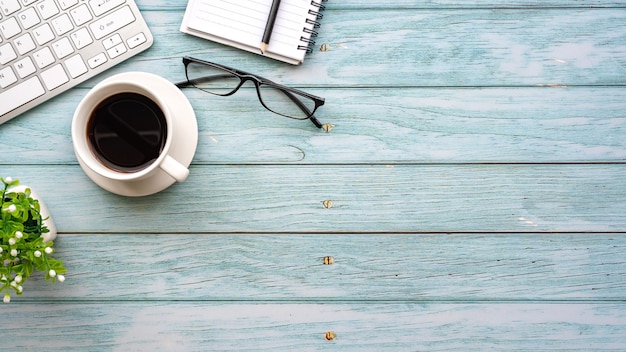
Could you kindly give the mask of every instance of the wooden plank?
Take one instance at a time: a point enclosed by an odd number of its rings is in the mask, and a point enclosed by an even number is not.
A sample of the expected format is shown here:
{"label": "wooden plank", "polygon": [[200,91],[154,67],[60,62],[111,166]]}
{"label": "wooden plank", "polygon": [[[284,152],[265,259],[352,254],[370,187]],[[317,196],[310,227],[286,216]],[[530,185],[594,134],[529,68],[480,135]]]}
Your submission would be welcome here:
{"label": "wooden plank", "polygon": [[[386,9],[390,8],[399,9],[449,9],[450,6],[456,9],[497,8],[497,9],[508,8],[566,8],[615,7],[620,8],[624,7],[623,1],[599,0],[579,0],[575,2],[564,0],[517,0],[513,1],[509,0],[505,2],[490,0],[470,0],[466,1],[458,0],[430,0],[426,2],[418,0],[396,0],[383,2],[367,0],[347,0],[343,1],[333,0],[329,0],[325,5],[328,10],[348,9],[355,10],[364,9]],[[167,11],[185,9],[188,0],[171,0],[164,3],[160,0],[135,0],[142,11],[153,10]]]}
{"label": "wooden plank", "polygon": [[353,9],[390,8],[399,9],[406,8],[410,9],[421,8],[432,8],[436,9],[440,8],[448,10],[452,7],[455,9],[492,8],[496,9],[525,7],[532,8],[578,8],[601,7],[611,7],[624,8],[624,1],[608,0],[578,0],[574,1],[560,0],[509,0],[505,1],[483,0],[431,0],[427,1],[413,0],[396,0],[383,2],[379,2],[368,0],[363,1],[355,0],[336,1],[330,0],[326,3],[326,7],[330,9]]}
{"label": "wooden plank", "polygon": [[[408,162],[413,163],[538,162],[620,162],[626,160],[626,119],[623,114],[626,109],[626,90],[622,88],[579,87],[575,88],[504,88],[466,89],[398,88],[330,89],[309,89],[312,93],[326,96],[328,103],[319,110],[318,119],[335,127],[328,133],[318,130],[309,121],[293,121],[265,111],[252,91],[247,90],[230,97],[216,97],[195,89],[184,89],[197,115],[199,127],[199,142],[194,164],[319,164]],[[70,133],[71,116],[58,116],[57,111],[72,111],[84,94],[85,90],[74,90],[34,112],[13,120],[0,128],[0,149],[7,153],[0,155],[0,164],[12,164],[15,159],[24,164],[76,164]]]}
{"label": "wooden plank", "polygon": [[[56,257],[63,260],[68,270],[65,283],[52,285],[39,274],[25,284],[23,296],[14,298],[15,302],[49,301],[116,301],[120,300],[197,301],[304,301],[308,302],[399,301],[423,302],[436,301],[547,301],[589,302],[622,301],[626,290],[626,260],[623,255],[626,248],[626,236],[622,234],[472,234],[451,235],[435,234],[413,235],[374,234],[370,235],[340,234],[283,235],[121,234],[61,234],[55,242]],[[332,264],[324,264],[324,257],[332,257]]]}
{"label": "wooden plank", "polygon": [[612,0],[578,0],[574,2],[565,0],[509,0],[505,1],[483,0],[431,0],[427,1],[413,0],[396,0],[383,2],[351,0],[339,1],[330,0],[326,3],[326,7],[330,9],[354,9],[389,8],[400,9],[404,8],[408,9],[423,8],[444,9],[449,10],[451,6],[453,9],[496,8],[494,9],[511,8],[550,8],[579,8],[602,7],[611,7],[624,8],[624,2]]}
{"label": "wooden plank", "polygon": [[[122,302],[115,304],[11,304],[3,307],[3,313],[13,318],[0,320],[0,328],[10,339],[3,340],[3,346],[12,349],[38,349],[44,346],[47,351],[87,350],[184,350],[188,351],[227,350],[273,351],[278,350],[318,350],[339,349],[346,351],[414,350],[443,351],[455,350],[474,351],[497,350],[506,346],[521,350],[615,351],[624,349],[626,342],[626,310],[624,304],[543,304],[539,303],[511,304],[504,303],[476,304],[469,303],[429,304],[393,303],[312,304],[183,302]],[[336,333],[334,341],[327,341],[324,334],[329,331]]]}
{"label": "wooden plank", "polygon": [[[416,9],[327,11],[314,52],[308,56],[302,66],[292,66],[178,32],[182,10],[178,14],[168,11],[146,11],[144,14],[152,29],[156,39],[154,46],[134,60],[124,63],[109,71],[106,75],[131,70],[157,72],[169,79],[182,78],[183,74],[180,59],[182,55],[196,56],[273,78],[281,83],[305,87],[316,86],[461,86],[466,87],[489,86],[623,85],[626,61],[626,8],[606,9],[562,9],[553,11],[542,9],[455,10],[451,9],[445,11]],[[330,51],[319,51],[320,44],[330,45]],[[91,80],[83,86],[89,86],[98,80]]]}
{"label": "wooden plank", "polygon": [[[192,167],[189,179],[153,196],[136,199],[117,196],[101,189],[87,178],[78,166],[3,166],[3,175],[19,179],[35,188],[47,202],[61,232],[137,232],[160,233],[183,232],[215,233],[226,232],[287,232],[375,232],[537,232],[622,232],[626,226],[626,195],[621,190],[625,190],[626,170],[623,164],[575,165],[446,165],[358,165],[228,166],[198,165]],[[64,185],[71,185],[70,195],[62,194]],[[332,207],[324,207],[325,200],[333,201]],[[185,219],[181,222],[173,221],[179,216]],[[195,221],[187,221],[190,213]]]}
{"label": "wooden plank", "polygon": [[[178,29],[182,12],[160,11],[145,11],[144,14],[156,38],[154,46],[134,59],[121,64],[82,85],[88,87],[113,74],[133,70],[156,72],[171,80],[183,79],[184,75],[180,59],[183,54],[212,60],[273,78],[281,83],[305,87],[316,86],[461,86],[465,87],[488,86],[622,85],[626,53],[626,8],[607,9],[563,9],[556,11],[533,9],[468,10],[464,9],[442,11],[417,9],[328,11],[314,51],[300,67],[289,65],[180,33]],[[331,50],[319,51],[319,44],[330,45]]]}

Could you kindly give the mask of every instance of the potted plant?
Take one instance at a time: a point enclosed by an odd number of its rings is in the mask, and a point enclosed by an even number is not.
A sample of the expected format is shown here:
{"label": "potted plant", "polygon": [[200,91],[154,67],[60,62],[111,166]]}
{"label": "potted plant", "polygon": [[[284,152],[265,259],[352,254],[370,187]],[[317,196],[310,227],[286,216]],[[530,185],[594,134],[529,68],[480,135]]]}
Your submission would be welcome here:
{"label": "potted plant", "polygon": [[51,256],[54,252],[53,241],[56,236],[56,229],[45,206],[31,189],[25,186],[20,186],[18,180],[0,177],[1,183],[0,188],[0,293],[4,292],[4,302],[9,304],[12,292],[20,296],[23,292],[23,284],[35,270],[45,272],[45,277],[53,283],[64,281],[66,270],[61,260],[55,259]]}

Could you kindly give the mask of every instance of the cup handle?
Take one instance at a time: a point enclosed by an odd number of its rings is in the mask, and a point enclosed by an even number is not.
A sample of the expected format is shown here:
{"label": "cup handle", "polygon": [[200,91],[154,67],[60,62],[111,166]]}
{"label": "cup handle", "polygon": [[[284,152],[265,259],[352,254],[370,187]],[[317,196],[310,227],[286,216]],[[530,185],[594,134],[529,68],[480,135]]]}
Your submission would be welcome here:
{"label": "cup handle", "polygon": [[185,181],[189,174],[189,170],[169,155],[167,155],[160,164],[160,168],[179,182]]}

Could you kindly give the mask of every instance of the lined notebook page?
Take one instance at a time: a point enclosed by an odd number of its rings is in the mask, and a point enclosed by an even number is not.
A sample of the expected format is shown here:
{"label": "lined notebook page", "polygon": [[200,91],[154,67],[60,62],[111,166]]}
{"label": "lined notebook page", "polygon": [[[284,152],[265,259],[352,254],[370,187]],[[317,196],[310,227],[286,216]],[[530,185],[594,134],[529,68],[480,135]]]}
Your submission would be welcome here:
{"label": "lined notebook page", "polygon": [[[185,23],[188,28],[248,46],[248,50],[259,48],[260,53],[260,45],[272,2],[271,0],[250,0],[246,1],[226,0],[190,0],[185,16]],[[303,32],[304,28],[309,28],[313,26],[306,23],[311,7],[311,0],[282,0],[267,51],[301,61],[305,55],[305,50],[299,50],[298,46],[307,45],[301,41],[301,36],[308,36]]]}

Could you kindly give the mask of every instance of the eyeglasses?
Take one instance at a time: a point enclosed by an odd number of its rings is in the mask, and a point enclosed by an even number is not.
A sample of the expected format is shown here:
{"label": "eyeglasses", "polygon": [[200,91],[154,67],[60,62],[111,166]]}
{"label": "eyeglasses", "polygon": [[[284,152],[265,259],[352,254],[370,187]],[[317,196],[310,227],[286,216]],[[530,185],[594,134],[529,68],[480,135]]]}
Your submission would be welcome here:
{"label": "eyeglasses", "polygon": [[258,98],[262,105],[268,110],[279,115],[293,119],[304,120],[309,119],[317,128],[322,128],[322,125],[314,115],[315,111],[325,103],[324,99],[299,90],[278,84],[260,76],[218,64],[189,57],[183,57],[187,82],[177,82],[176,86],[180,88],[187,87],[194,87],[211,94],[222,96],[229,96],[235,93],[246,81],[252,81],[256,88]]}

